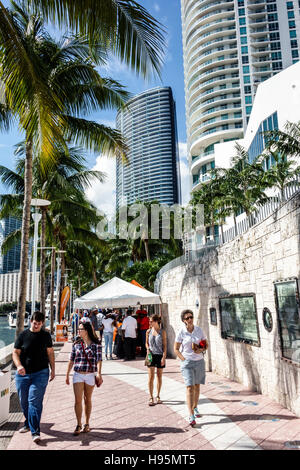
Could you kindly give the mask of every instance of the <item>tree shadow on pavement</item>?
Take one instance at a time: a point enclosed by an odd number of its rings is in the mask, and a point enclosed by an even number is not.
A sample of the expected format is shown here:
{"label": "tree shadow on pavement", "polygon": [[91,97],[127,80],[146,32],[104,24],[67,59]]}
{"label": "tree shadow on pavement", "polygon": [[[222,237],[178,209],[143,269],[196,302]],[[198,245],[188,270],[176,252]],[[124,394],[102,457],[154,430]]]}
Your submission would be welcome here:
{"label": "tree shadow on pavement", "polygon": [[77,436],[73,436],[71,432],[66,432],[53,429],[54,423],[43,423],[41,430],[43,435],[39,446],[43,447],[47,447],[47,443],[52,444],[56,442],[62,442],[66,443],[65,448],[67,449],[69,442],[72,446],[76,443],[81,446],[89,446],[91,442],[112,442],[121,441],[127,439],[136,442],[145,442],[145,443],[154,441],[156,436],[164,434],[176,434],[185,432],[183,429],[171,427],[133,427],[117,429],[116,428],[100,427],[100,428],[91,426],[91,431],[88,433],[81,433]]}

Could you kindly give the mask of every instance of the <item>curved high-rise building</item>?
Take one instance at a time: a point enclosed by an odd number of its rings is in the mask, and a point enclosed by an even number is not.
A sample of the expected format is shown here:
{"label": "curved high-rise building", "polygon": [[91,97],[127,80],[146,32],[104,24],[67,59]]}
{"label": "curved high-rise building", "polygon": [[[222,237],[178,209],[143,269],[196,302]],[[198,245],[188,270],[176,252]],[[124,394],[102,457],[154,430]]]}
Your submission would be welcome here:
{"label": "curved high-rise building", "polygon": [[186,104],[187,138],[192,189],[197,190],[209,177],[209,170],[214,167],[214,145],[219,143],[242,138],[248,122],[257,85],[299,60],[300,19],[299,12],[299,1],[273,0],[181,0]]}
{"label": "curved high-rise building", "polygon": [[137,201],[148,202],[155,200],[163,204],[170,205],[181,202],[180,176],[175,105],[171,87],[158,87],[146,91],[137,95],[128,101],[126,108],[119,111],[117,117],[117,129],[121,131],[126,140],[129,149],[127,165],[117,159],[116,176],[116,210],[123,205],[129,205]]}

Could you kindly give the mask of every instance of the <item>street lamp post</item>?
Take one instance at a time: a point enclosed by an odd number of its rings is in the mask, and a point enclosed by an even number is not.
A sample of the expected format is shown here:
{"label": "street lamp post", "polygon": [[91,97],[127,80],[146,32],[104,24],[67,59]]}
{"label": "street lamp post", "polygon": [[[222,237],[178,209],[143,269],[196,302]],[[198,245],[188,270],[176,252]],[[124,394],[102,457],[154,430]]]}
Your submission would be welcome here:
{"label": "street lamp post", "polygon": [[41,213],[37,210],[41,207],[51,205],[51,202],[43,199],[31,199],[31,205],[35,207],[35,213],[31,214],[34,221],[34,235],[33,252],[32,275],[32,281],[31,302],[32,300],[31,307],[31,315],[35,312],[36,295],[36,283],[37,261],[37,256],[38,234],[38,225],[41,218]]}
{"label": "street lamp post", "polygon": [[54,328],[53,307],[54,287],[55,267],[55,255],[56,247],[40,247],[41,250],[46,250],[51,251],[51,278],[50,299],[50,329],[52,335],[54,332]]}
{"label": "street lamp post", "polygon": [[60,294],[61,274],[61,257],[60,255],[67,252],[64,250],[58,250],[56,253],[58,254],[57,261],[57,272],[56,291],[56,320],[58,324],[59,322],[59,314],[60,298]]}

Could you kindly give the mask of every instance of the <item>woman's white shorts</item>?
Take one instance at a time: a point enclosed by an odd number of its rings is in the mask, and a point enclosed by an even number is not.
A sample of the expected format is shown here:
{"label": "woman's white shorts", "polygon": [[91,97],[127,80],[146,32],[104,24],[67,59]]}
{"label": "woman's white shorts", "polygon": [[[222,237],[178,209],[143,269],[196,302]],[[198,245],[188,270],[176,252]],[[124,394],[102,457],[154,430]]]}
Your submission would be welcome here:
{"label": "woman's white shorts", "polygon": [[87,385],[94,386],[95,384],[95,373],[83,374],[76,372],[74,372],[73,379],[73,384],[80,383],[86,383]]}

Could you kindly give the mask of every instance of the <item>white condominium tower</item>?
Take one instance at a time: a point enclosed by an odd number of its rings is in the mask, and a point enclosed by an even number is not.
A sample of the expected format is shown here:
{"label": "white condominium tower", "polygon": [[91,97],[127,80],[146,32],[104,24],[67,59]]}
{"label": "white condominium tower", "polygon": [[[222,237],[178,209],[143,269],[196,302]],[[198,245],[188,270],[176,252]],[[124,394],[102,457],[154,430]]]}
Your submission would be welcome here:
{"label": "white condominium tower", "polygon": [[176,110],[171,87],[158,87],[146,91],[137,95],[128,101],[126,107],[118,112],[117,119],[117,127],[122,133],[130,150],[127,156],[128,164],[122,162],[118,158],[116,169],[116,211],[123,205],[129,205],[137,201],[146,202],[157,201],[162,204],[170,205],[181,203],[181,195],[179,161],[177,135]]}
{"label": "white condominium tower", "polygon": [[214,145],[219,143],[242,138],[246,129],[258,84],[291,65],[299,60],[300,22],[300,0],[181,0],[185,81],[187,136],[192,189],[197,191],[201,184],[209,179],[208,171],[214,167]]}

